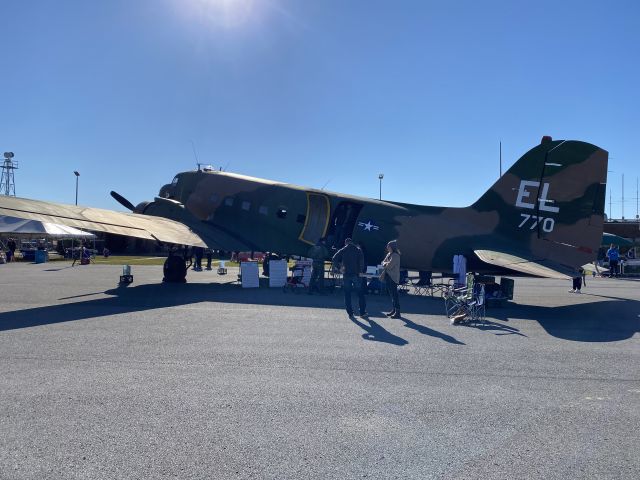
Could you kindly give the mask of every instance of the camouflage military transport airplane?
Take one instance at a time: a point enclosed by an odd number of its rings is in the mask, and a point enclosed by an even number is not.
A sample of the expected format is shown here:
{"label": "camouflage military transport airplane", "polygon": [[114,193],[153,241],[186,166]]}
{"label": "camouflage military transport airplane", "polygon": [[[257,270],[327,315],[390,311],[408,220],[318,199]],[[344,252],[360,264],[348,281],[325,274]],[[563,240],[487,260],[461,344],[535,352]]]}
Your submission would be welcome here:
{"label": "camouflage military transport airplane", "polygon": [[593,261],[602,240],[608,152],[586,142],[552,140],[545,136],[542,143],[526,153],[475,203],[465,208],[434,207],[356,197],[225,172],[201,170],[176,174],[171,184],[163,186],[155,200],[135,206],[113,191],[112,196],[135,213],[128,213],[9,197],[0,197],[0,214],[149,239],[177,245],[205,246],[228,251],[265,251],[304,256],[311,245],[323,238],[338,248],[347,236],[362,245],[368,265],[379,263],[388,240],[398,239],[404,268],[430,271],[451,272],[453,255],[465,255],[469,271],[494,274],[515,273],[564,279],[574,275],[579,267]]}

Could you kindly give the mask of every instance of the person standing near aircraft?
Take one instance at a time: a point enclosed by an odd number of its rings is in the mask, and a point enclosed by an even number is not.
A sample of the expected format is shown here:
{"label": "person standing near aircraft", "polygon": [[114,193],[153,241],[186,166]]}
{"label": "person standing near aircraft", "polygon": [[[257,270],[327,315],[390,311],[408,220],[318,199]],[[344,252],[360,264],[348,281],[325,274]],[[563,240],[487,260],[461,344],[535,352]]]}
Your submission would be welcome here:
{"label": "person standing near aircraft", "polygon": [[13,238],[9,238],[7,245],[8,248],[7,253],[7,262],[10,262],[15,261],[15,252],[17,247],[16,244],[15,240]]}
{"label": "person standing near aircraft", "polygon": [[195,258],[195,262],[193,268],[196,271],[202,271],[202,264],[201,266],[203,255],[204,257],[204,248],[199,246],[193,248]]}
{"label": "person standing near aircraft", "polygon": [[386,249],[387,253],[385,258],[382,263],[383,267],[383,271],[381,277],[385,282],[392,301],[392,310],[384,314],[391,318],[401,318],[398,294],[398,284],[400,280],[400,252],[398,248],[396,240],[392,240],[387,244]]}
{"label": "person standing near aircraft", "polygon": [[307,257],[313,259],[312,268],[312,273],[310,281],[308,294],[312,294],[314,290],[321,294],[324,293],[324,262],[328,255],[328,251],[325,245],[325,241],[322,237],[316,244],[309,249]]}
{"label": "person standing near aircraft", "polygon": [[577,270],[579,275],[573,278],[572,288],[573,289],[568,292],[571,293],[575,293],[580,294],[583,283],[583,279],[584,281],[584,285],[586,288],[586,284],[585,271],[581,268]]}
{"label": "person standing near aircraft", "polygon": [[369,317],[366,311],[366,301],[363,289],[361,287],[361,280],[359,274],[364,272],[364,256],[362,250],[353,243],[351,238],[346,238],[344,242],[345,246],[334,255],[332,261],[335,266],[341,265],[343,274],[343,288],[345,299],[345,308],[350,318],[353,317],[353,312],[351,300],[351,291],[355,288],[358,294],[360,317],[365,318]]}
{"label": "person standing near aircraft", "polygon": [[618,275],[618,271],[619,257],[619,252],[616,244],[612,244],[607,252],[607,256],[609,260],[610,276],[612,278]]}
{"label": "person standing near aircraft", "polygon": [[207,248],[205,251],[207,262],[206,270],[212,270],[212,261],[213,253],[211,248]]}
{"label": "person standing near aircraft", "polygon": [[72,267],[74,267],[77,261],[78,261],[80,265],[83,265],[83,260],[85,257],[85,247],[83,243],[73,256],[73,260]]}

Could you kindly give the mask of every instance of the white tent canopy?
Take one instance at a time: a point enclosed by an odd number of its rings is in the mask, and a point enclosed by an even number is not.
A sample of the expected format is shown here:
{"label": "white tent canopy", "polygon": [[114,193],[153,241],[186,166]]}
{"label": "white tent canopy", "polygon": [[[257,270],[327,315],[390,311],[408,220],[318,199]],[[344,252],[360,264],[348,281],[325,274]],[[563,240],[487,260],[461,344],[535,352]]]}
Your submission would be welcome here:
{"label": "white tent canopy", "polygon": [[75,228],[46,222],[42,222],[34,220],[28,220],[6,216],[0,216],[0,234],[31,234],[52,236],[62,238],[92,238],[96,235]]}

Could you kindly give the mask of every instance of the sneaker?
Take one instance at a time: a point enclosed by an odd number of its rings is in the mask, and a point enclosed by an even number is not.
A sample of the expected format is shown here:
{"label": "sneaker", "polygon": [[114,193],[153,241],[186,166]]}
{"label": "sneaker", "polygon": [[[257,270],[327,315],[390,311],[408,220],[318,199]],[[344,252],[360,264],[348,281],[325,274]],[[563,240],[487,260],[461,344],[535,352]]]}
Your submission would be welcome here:
{"label": "sneaker", "polygon": [[581,294],[581,291],[579,290],[577,290],[573,293],[580,294]]}
{"label": "sneaker", "polygon": [[361,318],[366,319],[369,317],[368,313],[366,312],[362,313],[360,315]]}
{"label": "sneaker", "polygon": [[392,312],[385,312],[384,315],[388,317],[392,317],[395,313],[395,311],[390,311]]}
{"label": "sneaker", "polygon": [[390,318],[396,319],[400,319],[401,317],[400,312],[395,312],[394,314],[389,317]]}
{"label": "sneaker", "polygon": [[576,290],[574,289],[570,290],[569,289],[568,293],[576,293]]}

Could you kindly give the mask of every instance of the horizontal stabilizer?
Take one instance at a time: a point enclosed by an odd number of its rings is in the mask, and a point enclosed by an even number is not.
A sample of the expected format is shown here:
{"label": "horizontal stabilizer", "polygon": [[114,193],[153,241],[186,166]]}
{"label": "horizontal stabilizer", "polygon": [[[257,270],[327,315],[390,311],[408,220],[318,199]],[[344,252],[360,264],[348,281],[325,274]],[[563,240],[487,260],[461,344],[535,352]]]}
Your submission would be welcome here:
{"label": "horizontal stabilizer", "polygon": [[187,226],[179,222],[161,217],[131,213],[125,213],[102,209],[40,201],[6,196],[2,196],[0,200],[0,215],[8,216],[53,223],[84,229],[159,241],[174,244],[207,247],[203,240]]}
{"label": "horizontal stabilizer", "polygon": [[526,258],[519,256],[502,252],[487,250],[474,250],[474,252],[483,262],[530,275],[541,277],[561,279],[571,279],[574,275],[574,271],[569,267],[557,264],[548,260]]}

